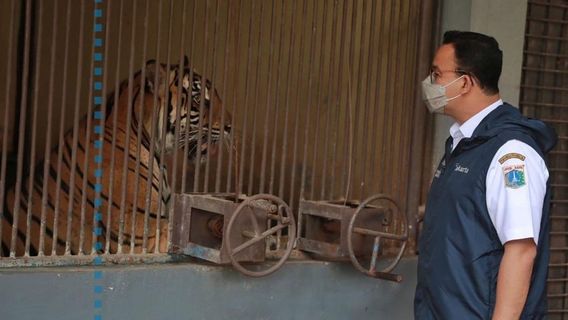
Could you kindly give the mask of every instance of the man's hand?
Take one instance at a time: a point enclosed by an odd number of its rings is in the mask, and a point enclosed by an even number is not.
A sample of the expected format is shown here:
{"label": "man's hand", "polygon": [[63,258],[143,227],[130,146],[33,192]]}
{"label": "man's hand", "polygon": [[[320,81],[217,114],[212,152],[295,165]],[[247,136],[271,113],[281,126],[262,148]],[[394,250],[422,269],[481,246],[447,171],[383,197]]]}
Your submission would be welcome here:
{"label": "man's hand", "polygon": [[514,240],[505,243],[504,248],[504,255],[500,265],[497,283],[496,304],[492,320],[500,320],[519,319],[525,304],[530,285],[531,278],[534,261],[537,251],[533,238],[526,239]]}

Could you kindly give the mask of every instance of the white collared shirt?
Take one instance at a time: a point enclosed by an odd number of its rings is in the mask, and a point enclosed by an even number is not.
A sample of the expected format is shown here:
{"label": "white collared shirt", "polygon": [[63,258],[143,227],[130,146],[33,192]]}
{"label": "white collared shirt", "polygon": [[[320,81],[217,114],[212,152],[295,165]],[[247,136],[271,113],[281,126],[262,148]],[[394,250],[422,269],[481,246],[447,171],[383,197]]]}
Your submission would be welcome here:
{"label": "white collared shirt", "polygon": [[[490,217],[502,244],[512,240],[532,238],[537,245],[538,241],[544,199],[546,191],[546,185],[549,175],[545,162],[539,154],[529,145],[518,140],[509,140],[494,155],[486,176],[486,203]],[[471,137],[475,129],[488,114],[503,104],[502,100],[498,100],[469,119],[461,125],[454,123],[449,130],[453,140],[452,151],[456,147],[461,139]]]}

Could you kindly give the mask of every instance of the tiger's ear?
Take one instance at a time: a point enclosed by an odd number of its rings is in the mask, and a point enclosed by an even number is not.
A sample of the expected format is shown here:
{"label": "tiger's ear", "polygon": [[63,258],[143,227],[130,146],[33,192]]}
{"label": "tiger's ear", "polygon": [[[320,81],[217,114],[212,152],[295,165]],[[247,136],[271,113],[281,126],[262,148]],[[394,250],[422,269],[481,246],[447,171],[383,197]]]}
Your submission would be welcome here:
{"label": "tiger's ear", "polygon": [[[159,63],[158,63],[153,59],[146,61],[146,84],[149,90],[149,92],[153,93],[157,91],[159,95],[163,96],[165,92],[164,89],[165,88],[166,72],[165,68]],[[168,83],[169,85],[169,78]]]}

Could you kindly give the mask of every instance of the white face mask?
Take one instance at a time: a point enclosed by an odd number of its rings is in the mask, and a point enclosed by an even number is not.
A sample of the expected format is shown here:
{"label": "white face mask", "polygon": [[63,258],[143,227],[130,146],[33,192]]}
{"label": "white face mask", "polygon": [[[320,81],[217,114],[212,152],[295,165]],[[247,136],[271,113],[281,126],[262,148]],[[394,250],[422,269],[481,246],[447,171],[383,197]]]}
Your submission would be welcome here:
{"label": "white face mask", "polygon": [[462,75],[451,82],[443,86],[443,85],[432,83],[430,76],[426,77],[422,82],[422,98],[431,113],[443,113],[444,109],[448,102],[462,95],[459,94],[451,98],[446,98],[446,88],[460,79],[465,76]]}

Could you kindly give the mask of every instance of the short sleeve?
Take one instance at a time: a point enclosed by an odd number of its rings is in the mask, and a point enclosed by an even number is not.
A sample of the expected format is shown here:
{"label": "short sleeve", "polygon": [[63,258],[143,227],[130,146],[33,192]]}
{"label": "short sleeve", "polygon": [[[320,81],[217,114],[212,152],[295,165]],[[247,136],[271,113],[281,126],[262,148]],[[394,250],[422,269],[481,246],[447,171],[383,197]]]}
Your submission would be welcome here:
{"label": "short sleeve", "polygon": [[546,191],[546,183],[549,175],[544,161],[541,157],[532,147],[525,143],[517,140],[511,140],[504,144],[496,153],[487,172],[486,183],[486,201],[489,214],[502,244],[512,240],[532,238],[537,245],[538,243],[543,204]]}

